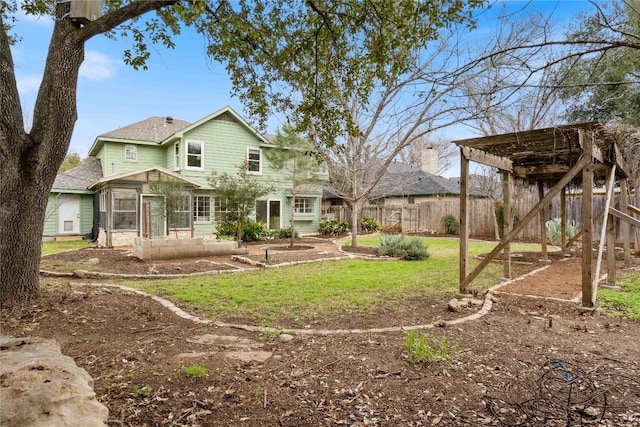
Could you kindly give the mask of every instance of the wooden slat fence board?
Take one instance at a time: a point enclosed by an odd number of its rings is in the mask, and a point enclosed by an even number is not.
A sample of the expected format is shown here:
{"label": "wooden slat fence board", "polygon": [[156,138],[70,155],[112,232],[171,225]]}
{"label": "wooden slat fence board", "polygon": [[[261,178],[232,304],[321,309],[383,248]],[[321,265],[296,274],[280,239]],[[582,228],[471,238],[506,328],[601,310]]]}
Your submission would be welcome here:
{"label": "wooden slat fence board", "polygon": [[[415,204],[400,206],[390,206],[368,205],[362,208],[361,217],[373,218],[378,220],[384,228],[400,231],[399,227],[401,223],[401,231],[407,233],[435,233],[442,234],[446,232],[443,220],[446,215],[451,214],[458,218],[459,214],[460,203],[458,198],[435,198]],[[490,199],[471,198],[468,205],[470,212],[470,236],[477,238],[493,238],[494,234],[494,202]],[[569,193],[566,198],[567,206],[567,222],[575,221],[579,226],[581,223],[582,195]],[[538,200],[538,195],[534,191],[513,201],[514,211],[521,218],[534,207]],[[540,234],[540,221],[532,221],[520,234],[518,238],[538,241]],[[341,221],[350,222],[351,216],[349,207],[344,206],[332,206],[328,212]],[[547,220],[560,217],[560,196],[553,199],[546,211]],[[604,209],[605,201],[605,194],[594,194],[593,200],[594,212],[594,217]],[[594,236],[600,236],[602,221],[597,221],[593,228]],[[616,242],[622,243],[622,231],[616,222]],[[614,208],[619,209],[619,193],[615,197]],[[632,240],[635,232],[632,227]]]}

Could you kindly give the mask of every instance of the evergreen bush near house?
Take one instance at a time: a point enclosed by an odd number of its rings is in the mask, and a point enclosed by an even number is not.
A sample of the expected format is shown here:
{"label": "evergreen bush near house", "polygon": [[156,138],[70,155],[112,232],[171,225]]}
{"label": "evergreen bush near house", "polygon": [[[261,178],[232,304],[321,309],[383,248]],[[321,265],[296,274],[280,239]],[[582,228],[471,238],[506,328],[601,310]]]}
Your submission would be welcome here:
{"label": "evergreen bush near house", "polygon": [[422,239],[415,237],[410,238],[404,235],[399,234],[397,235],[386,235],[380,239],[380,245],[378,251],[381,256],[388,256],[397,257],[406,260],[426,260],[430,255],[427,248]]}
{"label": "evergreen bush near house", "polygon": [[361,227],[363,232],[368,233],[373,233],[378,231],[381,229],[381,225],[376,219],[372,218],[363,217],[361,221]]}
{"label": "evergreen bush near house", "polygon": [[[243,225],[242,236],[242,240],[245,242],[250,242],[264,240],[269,234],[269,230],[264,222],[248,221]],[[236,223],[232,221],[222,221],[216,224],[216,232],[217,238],[222,239],[234,238],[236,233]]]}
{"label": "evergreen bush near house", "polygon": [[221,221],[216,223],[215,230],[216,237],[219,239],[226,239],[235,237],[235,223],[231,221]]}
{"label": "evergreen bush near house", "polygon": [[326,219],[320,221],[318,232],[323,235],[327,235],[336,236],[340,235],[345,234],[349,231],[349,224],[345,221],[340,221],[336,219]]}
{"label": "evergreen bush near house", "polygon": [[[286,227],[273,231],[272,234],[271,234],[273,238],[278,239],[282,239],[291,238],[292,234],[292,232],[291,227]],[[299,233],[295,230],[295,238],[299,238]]]}
{"label": "evergreen bush near house", "polygon": [[450,214],[447,214],[447,215],[443,217],[443,221],[445,228],[447,234],[457,234],[457,233],[459,229],[459,223],[457,219],[454,215]]}
{"label": "evergreen bush near house", "polygon": [[258,221],[254,221],[250,220],[245,223],[243,227],[242,236],[242,240],[245,242],[253,242],[263,240],[269,235],[269,230],[267,226],[264,222]]}

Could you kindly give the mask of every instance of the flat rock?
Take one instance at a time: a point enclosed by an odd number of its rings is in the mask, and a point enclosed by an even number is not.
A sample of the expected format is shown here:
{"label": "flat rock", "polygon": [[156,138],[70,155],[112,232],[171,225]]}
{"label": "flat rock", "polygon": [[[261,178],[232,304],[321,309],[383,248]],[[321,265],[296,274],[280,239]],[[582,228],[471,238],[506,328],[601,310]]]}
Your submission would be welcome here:
{"label": "flat rock", "polygon": [[226,347],[241,348],[245,348],[249,349],[263,346],[263,344],[247,339],[235,336],[221,336],[213,334],[203,334],[205,335],[196,336],[187,340],[187,342],[205,345],[221,345]]}
{"label": "flat rock", "polygon": [[294,336],[289,334],[280,334],[277,339],[280,342],[289,342],[293,340],[294,338]]}
{"label": "flat rock", "polygon": [[226,352],[225,356],[232,359],[247,362],[253,362],[251,361],[260,362],[264,362],[273,356],[272,352],[256,350],[258,351],[240,351]]}
{"label": "flat rock", "polygon": [[17,338],[0,336],[0,379],[1,377],[0,423],[3,427],[34,426],[67,427],[75,426],[98,427],[106,426],[108,418],[108,409],[96,400],[93,388],[93,380],[85,370],[78,367],[70,357],[61,354],[60,347],[55,341],[37,338]]}

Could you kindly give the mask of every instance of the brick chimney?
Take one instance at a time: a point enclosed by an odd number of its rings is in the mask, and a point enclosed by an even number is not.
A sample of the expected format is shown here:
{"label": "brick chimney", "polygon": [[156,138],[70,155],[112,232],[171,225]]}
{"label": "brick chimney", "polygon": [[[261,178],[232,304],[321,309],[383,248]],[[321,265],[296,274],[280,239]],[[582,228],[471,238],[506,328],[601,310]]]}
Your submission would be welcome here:
{"label": "brick chimney", "polygon": [[438,173],[438,162],[439,158],[437,149],[433,148],[425,148],[420,151],[421,169],[425,172],[435,175]]}

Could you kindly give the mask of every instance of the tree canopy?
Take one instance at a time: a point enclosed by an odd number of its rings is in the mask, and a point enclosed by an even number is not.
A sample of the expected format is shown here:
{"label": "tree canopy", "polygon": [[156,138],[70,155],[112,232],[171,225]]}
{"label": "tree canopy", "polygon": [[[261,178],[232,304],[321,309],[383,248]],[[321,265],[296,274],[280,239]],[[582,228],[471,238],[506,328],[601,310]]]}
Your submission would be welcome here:
{"label": "tree canopy", "polygon": [[598,121],[604,123],[616,121],[640,127],[640,11],[632,1],[615,1],[609,4],[599,5],[595,15],[581,15],[574,29],[567,34],[567,40],[571,41],[610,37],[612,32],[609,28],[616,28],[621,42],[627,42],[619,48],[607,50],[598,55],[590,55],[565,64],[565,78],[560,83],[561,93],[568,106],[568,120],[573,121]]}
{"label": "tree canopy", "polygon": [[[440,29],[452,23],[469,22],[473,9],[484,4],[482,0],[462,1],[368,0],[364,1],[318,0],[295,2],[280,0],[244,0],[232,5],[230,1],[144,0],[106,0],[100,18],[80,22],[69,17],[71,2],[0,0],[0,161],[4,168],[0,189],[0,269],[3,302],[20,301],[37,295],[41,239],[48,195],[58,170],[68,150],[76,119],[78,72],[84,58],[85,43],[95,36],[130,37],[133,45],[123,53],[125,62],[137,69],[145,69],[153,44],[161,44],[171,48],[175,46],[172,36],[179,33],[184,26],[192,26],[209,39],[209,54],[226,64],[239,96],[250,112],[264,118],[272,111],[285,112],[304,128],[313,122],[323,124],[320,140],[329,145],[345,131],[358,134],[358,124],[344,119],[345,105],[334,101],[341,91],[366,99],[379,81],[391,82],[408,70],[418,52]],[[25,130],[10,45],[20,41],[10,26],[18,16],[18,9],[29,15],[54,17],[54,24],[43,76],[31,117],[32,128]],[[302,71],[306,80],[298,81],[291,78]],[[364,74],[346,72],[360,69]]]}

